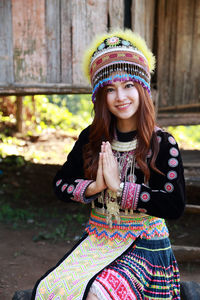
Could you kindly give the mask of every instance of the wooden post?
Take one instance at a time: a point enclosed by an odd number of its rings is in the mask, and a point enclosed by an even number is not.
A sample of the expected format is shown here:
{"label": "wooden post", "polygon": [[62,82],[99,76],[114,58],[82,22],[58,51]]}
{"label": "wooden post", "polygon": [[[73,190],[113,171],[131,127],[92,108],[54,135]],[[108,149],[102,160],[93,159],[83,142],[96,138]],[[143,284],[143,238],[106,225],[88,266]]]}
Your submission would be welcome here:
{"label": "wooden post", "polygon": [[21,96],[17,96],[16,99],[16,107],[17,105],[16,114],[16,126],[17,132],[18,132],[22,133],[23,129],[23,97]]}
{"label": "wooden post", "polygon": [[33,116],[34,130],[36,126],[36,105],[34,95],[32,95],[32,105],[33,111],[32,116]]}

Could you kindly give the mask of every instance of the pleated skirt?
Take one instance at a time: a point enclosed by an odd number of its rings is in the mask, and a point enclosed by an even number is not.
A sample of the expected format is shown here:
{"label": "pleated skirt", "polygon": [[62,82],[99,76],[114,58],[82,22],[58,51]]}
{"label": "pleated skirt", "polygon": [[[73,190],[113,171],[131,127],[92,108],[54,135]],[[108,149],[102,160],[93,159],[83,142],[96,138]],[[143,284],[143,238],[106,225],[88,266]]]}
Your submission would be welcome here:
{"label": "pleated skirt", "polygon": [[124,255],[120,258],[116,260],[108,267],[103,270],[95,279],[90,290],[97,295],[99,299],[106,300],[114,300],[155,299],[180,299],[180,279],[179,272],[176,260],[172,251],[169,238],[158,240],[152,240],[138,239],[131,249]]}

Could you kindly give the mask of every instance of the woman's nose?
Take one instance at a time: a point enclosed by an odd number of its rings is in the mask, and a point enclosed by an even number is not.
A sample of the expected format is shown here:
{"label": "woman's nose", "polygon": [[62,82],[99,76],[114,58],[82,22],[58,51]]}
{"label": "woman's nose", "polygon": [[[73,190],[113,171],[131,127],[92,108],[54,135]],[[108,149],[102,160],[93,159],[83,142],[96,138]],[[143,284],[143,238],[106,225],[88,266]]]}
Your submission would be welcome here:
{"label": "woman's nose", "polygon": [[125,96],[124,90],[120,87],[118,89],[117,87],[116,94],[116,100],[120,101],[124,100]]}

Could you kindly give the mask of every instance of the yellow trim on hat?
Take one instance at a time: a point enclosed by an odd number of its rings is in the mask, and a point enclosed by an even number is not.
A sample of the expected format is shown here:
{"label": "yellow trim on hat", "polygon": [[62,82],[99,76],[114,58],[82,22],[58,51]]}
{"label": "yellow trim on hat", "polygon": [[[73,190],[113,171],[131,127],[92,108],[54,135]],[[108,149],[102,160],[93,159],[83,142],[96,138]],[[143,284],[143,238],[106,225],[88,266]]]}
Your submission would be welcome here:
{"label": "yellow trim on hat", "polygon": [[90,82],[90,67],[91,59],[93,54],[97,49],[100,44],[106,39],[114,36],[119,37],[123,39],[128,41],[134,46],[144,55],[147,60],[150,72],[152,73],[154,71],[155,65],[155,58],[153,54],[149,48],[147,46],[145,41],[139,34],[135,33],[128,29],[126,30],[116,30],[109,33],[105,33],[98,36],[96,38],[87,50],[85,51],[83,59],[83,70],[86,77]]}

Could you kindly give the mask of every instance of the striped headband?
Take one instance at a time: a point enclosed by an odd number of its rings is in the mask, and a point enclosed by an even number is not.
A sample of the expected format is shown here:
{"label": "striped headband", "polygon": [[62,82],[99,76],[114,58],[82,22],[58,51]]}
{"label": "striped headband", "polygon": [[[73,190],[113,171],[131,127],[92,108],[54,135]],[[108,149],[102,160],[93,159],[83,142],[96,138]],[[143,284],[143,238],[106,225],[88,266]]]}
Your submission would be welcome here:
{"label": "striped headband", "polygon": [[[99,88],[110,84],[114,81],[132,81],[137,82],[143,86],[148,92],[150,95],[150,73],[154,71],[155,59],[152,53],[148,48],[144,40],[138,35],[129,30],[125,31],[119,31],[104,35],[98,38],[90,48],[86,51],[84,59],[84,71],[86,76],[90,81],[93,89],[92,94],[92,101],[95,102],[97,91],[98,93]],[[114,71],[114,76],[111,75]]]}

